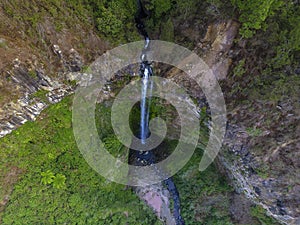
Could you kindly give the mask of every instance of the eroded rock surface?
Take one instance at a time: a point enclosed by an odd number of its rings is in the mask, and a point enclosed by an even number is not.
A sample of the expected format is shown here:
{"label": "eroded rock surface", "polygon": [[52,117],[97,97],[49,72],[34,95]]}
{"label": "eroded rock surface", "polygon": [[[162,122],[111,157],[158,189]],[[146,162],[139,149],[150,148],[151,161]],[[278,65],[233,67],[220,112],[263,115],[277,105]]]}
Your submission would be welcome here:
{"label": "eroded rock surface", "polygon": [[201,55],[203,59],[211,69],[215,75],[218,80],[226,79],[232,61],[230,57],[230,50],[232,46],[234,40],[238,32],[239,23],[233,20],[229,20],[229,21],[217,23],[208,26],[207,32],[204,38],[198,45],[196,51]]}
{"label": "eroded rock surface", "polygon": [[[229,102],[228,113],[229,122],[223,148],[218,157],[218,164],[220,169],[224,170],[229,179],[234,186],[237,193],[244,195],[254,203],[261,206],[274,218],[282,224],[299,224],[300,220],[300,213],[299,209],[300,201],[299,188],[300,180],[299,141],[300,143],[299,103],[296,97],[292,96],[284,102],[277,105],[273,103],[258,100],[248,104],[239,104],[236,108],[231,107],[231,103],[236,99],[230,99],[230,90],[226,89],[225,94]],[[235,53],[231,49],[235,36],[237,33],[239,25],[233,21],[223,22],[209,26],[207,33],[195,50],[205,61],[212,69],[216,78],[220,80],[226,80],[230,68],[231,60],[231,56]],[[196,82],[190,79],[182,72],[177,69],[171,69],[165,76],[172,79],[177,83],[186,88],[189,93],[200,101],[200,106],[209,107],[204,94]],[[233,206],[231,210],[234,211],[238,210]]]}
{"label": "eroded rock surface", "polygon": [[97,36],[93,30],[92,25],[89,27],[85,27],[74,17],[74,24],[69,26],[62,25],[62,29],[58,32],[57,25],[53,19],[46,17],[38,21],[34,32],[39,33],[36,36],[25,33],[27,24],[19,22],[8,15],[0,7],[0,17],[2,22],[0,38],[0,90],[1,94],[0,101],[0,137],[2,137],[24,123],[28,120],[34,120],[37,115],[49,104],[58,102],[66,95],[72,93],[76,82],[66,77],[69,72],[80,72],[84,65],[88,64],[107,49],[108,45]]}

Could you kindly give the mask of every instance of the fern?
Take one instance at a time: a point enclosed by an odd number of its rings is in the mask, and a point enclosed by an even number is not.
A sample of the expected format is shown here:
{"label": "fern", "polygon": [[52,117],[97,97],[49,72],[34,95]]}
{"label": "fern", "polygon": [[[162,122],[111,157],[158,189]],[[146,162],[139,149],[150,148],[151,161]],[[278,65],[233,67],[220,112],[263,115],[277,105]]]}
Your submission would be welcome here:
{"label": "fern", "polygon": [[64,188],[65,186],[66,177],[65,176],[61,174],[57,174],[53,180],[53,187],[54,187],[58,189]]}
{"label": "fern", "polygon": [[50,184],[52,183],[54,178],[55,178],[54,173],[49,170],[45,171],[47,172],[42,172],[41,175],[42,177],[41,182],[46,185],[46,184]]}

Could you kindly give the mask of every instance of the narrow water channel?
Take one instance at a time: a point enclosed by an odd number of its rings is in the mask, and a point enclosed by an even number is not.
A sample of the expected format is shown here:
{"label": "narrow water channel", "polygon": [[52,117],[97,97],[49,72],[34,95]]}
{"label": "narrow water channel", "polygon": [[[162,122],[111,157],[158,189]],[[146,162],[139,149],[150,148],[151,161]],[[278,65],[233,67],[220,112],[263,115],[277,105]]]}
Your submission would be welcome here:
{"label": "narrow water channel", "polygon": [[[152,79],[153,73],[152,65],[147,59],[147,53],[149,50],[151,41],[145,28],[144,24],[143,19],[147,18],[149,14],[145,10],[140,0],[138,0],[138,11],[135,18],[137,28],[140,34],[144,37],[145,41],[145,45],[141,52],[141,61],[139,73],[142,83],[141,88],[140,115],[140,139],[142,144],[146,144],[146,139],[151,135],[149,131],[149,118],[151,106],[151,102],[153,83]],[[161,204],[158,202],[163,202],[166,197],[161,195],[162,192],[156,192],[157,188],[146,187],[144,197],[142,197],[151,208],[155,209],[157,214],[159,215],[161,219],[166,218],[166,223],[169,224],[183,225],[184,223],[180,213],[180,199],[178,191],[175,184],[171,178],[167,178],[161,185],[169,192],[170,199],[164,201],[170,202],[166,206],[169,207],[169,210],[158,209],[157,205]],[[134,156],[134,160],[136,165],[143,166],[150,165],[155,163],[161,159],[156,159],[152,151],[138,151],[131,149],[130,152],[130,156]],[[156,196],[156,200],[147,198],[149,195],[149,193]],[[168,214],[168,212],[172,212],[173,216],[167,215],[163,215],[164,213]],[[171,205],[173,206],[171,209]],[[172,219],[169,217],[173,217]]]}

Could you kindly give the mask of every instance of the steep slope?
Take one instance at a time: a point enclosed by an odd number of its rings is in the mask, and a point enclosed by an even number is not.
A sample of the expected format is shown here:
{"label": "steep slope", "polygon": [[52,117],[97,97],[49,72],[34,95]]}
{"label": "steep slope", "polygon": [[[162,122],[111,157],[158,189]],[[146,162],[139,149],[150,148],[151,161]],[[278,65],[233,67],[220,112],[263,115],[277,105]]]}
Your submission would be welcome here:
{"label": "steep slope", "polygon": [[46,94],[51,102],[57,102],[59,99],[72,90],[73,83],[68,82],[66,75],[69,72],[80,71],[84,65],[89,63],[108,48],[108,44],[100,39],[95,30],[88,10],[75,8],[65,2],[47,1],[28,1],[2,1],[0,4],[0,16],[1,20],[0,33],[1,42],[0,49],[0,89],[1,93],[0,104],[0,112],[1,110],[0,123],[1,131],[0,136],[7,134],[15,127],[23,123],[27,120],[32,120],[48,104]]}

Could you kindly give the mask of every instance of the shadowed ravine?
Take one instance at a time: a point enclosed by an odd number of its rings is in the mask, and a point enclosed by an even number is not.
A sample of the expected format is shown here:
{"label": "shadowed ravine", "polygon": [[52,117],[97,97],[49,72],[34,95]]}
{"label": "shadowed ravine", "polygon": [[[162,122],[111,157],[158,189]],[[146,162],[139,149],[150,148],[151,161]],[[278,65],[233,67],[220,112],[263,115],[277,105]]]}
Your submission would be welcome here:
{"label": "shadowed ravine", "polygon": [[[180,200],[178,191],[172,179],[168,178],[162,182],[144,187],[136,187],[135,190],[138,196],[145,201],[147,205],[151,207],[159,218],[167,224],[173,224],[180,225],[185,224],[180,213]],[[142,144],[146,144],[146,139],[150,136],[149,125],[149,118],[153,83],[152,79],[153,71],[151,66],[151,62],[147,62],[147,52],[150,46],[150,40],[142,20],[148,16],[148,14],[143,7],[140,0],[138,0],[138,11],[135,18],[137,28],[139,32],[145,39],[145,45],[141,55],[141,63],[139,73],[141,77],[142,86],[141,91],[140,116],[140,139]],[[138,151],[131,149],[129,160],[132,164],[140,166],[145,166],[153,164],[157,161],[152,151]],[[163,173],[163,171],[158,171],[158,173]],[[174,204],[170,204],[172,200]]]}

